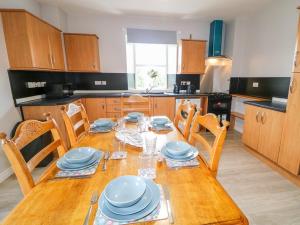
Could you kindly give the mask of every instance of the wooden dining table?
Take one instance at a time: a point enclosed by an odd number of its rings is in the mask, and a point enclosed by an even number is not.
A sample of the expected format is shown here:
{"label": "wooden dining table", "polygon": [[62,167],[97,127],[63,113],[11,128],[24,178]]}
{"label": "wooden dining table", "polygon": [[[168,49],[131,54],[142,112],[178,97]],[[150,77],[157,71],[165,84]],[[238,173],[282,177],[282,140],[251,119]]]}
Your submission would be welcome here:
{"label": "wooden dining table", "polygon": [[[70,225],[82,225],[88,210],[92,194],[95,190],[100,194],[111,180],[119,176],[126,175],[137,175],[138,169],[138,157],[142,149],[127,145],[126,148],[128,154],[126,159],[118,160],[114,160],[110,159],[107,163],[107,171],[102,171],[102,161],[95,174],[90,177],[78,179],[64,178],[66,179],[51,179],[43,182],[38,185],[28,194],[23,199],[9,214],[2,223],[4,225]],[[200,158],[200,166],[189,168],[169,169],[164,161],[157,163],[157,168],[155,182],[167,187],[170,193],[171,206],[174,217],[174,225],[200,225],[204,224],[233,225],[244,225],[248,224],[248,220],[239,208],[217,180],[212,175]],[[115,138],[115,132],[113,131],[108,133],[88,134],[79,141],[78,146],[90,146],[103,151],[114,151],[113,142]],[[175,127],[169,132],[157,133],[157,144],[159,148],[169,141],[178,140],[185,140],[180,132]],[[169,219],[140,223],[142,224],[161,225],[165,225],[169,224]],[[98,206],[96,203],[93,207],[90,219],[89,224],[93,224]]]}

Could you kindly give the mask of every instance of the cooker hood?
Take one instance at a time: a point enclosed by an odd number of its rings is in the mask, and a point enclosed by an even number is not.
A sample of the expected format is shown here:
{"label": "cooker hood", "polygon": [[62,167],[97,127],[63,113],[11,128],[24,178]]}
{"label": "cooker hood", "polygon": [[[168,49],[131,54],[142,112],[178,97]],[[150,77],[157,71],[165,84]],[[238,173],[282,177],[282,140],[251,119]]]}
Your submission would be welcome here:
{"label": "cooker hood", "polygon": [[210,29],[209,44],[208,57],[206,61],[208,65],[221,65],[231,60],[230,58],[224,55],[223,51],[225,32],[225,25],[223,21],[224,20],[213,20],[210,25]]}

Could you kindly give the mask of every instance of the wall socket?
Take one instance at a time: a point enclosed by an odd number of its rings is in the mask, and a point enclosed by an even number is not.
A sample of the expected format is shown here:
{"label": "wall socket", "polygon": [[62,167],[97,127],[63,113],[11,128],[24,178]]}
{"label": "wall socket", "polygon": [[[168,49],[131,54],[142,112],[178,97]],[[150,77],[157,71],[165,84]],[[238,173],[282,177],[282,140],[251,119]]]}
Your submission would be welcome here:
{"label": "wall socket", "polygon": [[107,85],[107,81],[105,80],[103,81],[96,81],[93,83],[97,86],[106,86]]}
{"label": "wall socket", "polygon": [[256,88],[260,87],[259,86],[259,83],[257,82],[253,82],[253,85],[252,86]]}
{"label": "wall socket", "polygon": [[26,82],[25,84],[27,88],[38,88],[45,87],[46,83],[47,82]]}

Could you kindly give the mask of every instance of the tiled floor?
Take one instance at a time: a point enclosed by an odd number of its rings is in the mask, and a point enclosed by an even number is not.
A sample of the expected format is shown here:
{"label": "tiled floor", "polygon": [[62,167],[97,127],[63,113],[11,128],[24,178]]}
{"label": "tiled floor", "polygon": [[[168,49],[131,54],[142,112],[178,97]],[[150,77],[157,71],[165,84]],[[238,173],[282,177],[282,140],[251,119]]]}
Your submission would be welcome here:
{"label": "tiled floor", "polygon": [[[251,225],[300,225],[300,188],[273,170],[247,151],[241,142],[241,136],[237,133],[229,132],[221,159],[219,170],[218,179],[247,217]],[[20,191],[15,177],[11,177],[0,185],[0,220],[22,199],[22,195]]]}

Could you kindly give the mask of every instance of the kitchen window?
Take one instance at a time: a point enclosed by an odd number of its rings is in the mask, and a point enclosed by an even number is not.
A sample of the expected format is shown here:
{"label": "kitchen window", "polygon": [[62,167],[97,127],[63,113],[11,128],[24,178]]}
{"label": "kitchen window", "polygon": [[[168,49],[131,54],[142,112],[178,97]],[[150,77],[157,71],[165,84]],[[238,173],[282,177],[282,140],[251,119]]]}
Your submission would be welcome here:
{"label": "kitchen window", "polygon": [[142,30],[138,29],[129,29],[127,32],[127,43],[126,47],[127,65],[127,72],[130,73],[135,74],[135,81],[134,88],[140,90],[152,89],[155,90],[165,90],[168,86],[167,74],[176,74],[177,64],[177,55],[176,32],[170,31]]}

